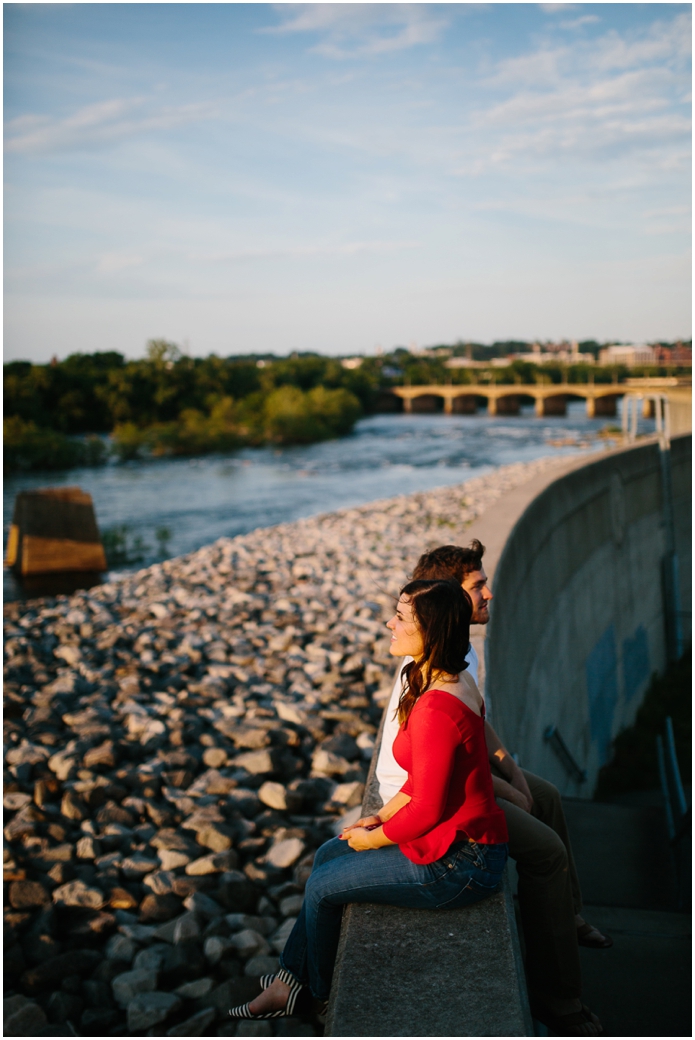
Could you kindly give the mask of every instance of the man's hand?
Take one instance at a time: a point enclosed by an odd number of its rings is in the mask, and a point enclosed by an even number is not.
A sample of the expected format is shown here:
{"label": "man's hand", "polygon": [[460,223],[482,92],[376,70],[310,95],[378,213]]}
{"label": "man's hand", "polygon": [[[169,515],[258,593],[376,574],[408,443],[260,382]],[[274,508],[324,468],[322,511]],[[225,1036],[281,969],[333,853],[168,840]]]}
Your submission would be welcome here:
{"label": "man's hand", "polygon": [[530,789],[522,771],[519,766],[514,763],[514,767],[510,783],[513,788],[527,800],[528,804],[528,811],[530,812],[533,806],[533,798]]}
{"label": "man's hand", "polygon": [[492,776],[495,798],[502,798],[517,806],[530,814],[533,802],[529,792],[528,798],[525,794],[510,783],[494,775]]}
{"label": "man's hand", "polygon": [[[486,719],[484,726],[486,744],[490,761],[504,776],[507,780],[502,780],[493,774],[493,784],[496,797],[503,797],[530,813],[533,805],[533,798],[527,782],[521,769],[503,745],[500,738]],[[497,785],[505,785],[506,793],[502,793],[502,789]]]}

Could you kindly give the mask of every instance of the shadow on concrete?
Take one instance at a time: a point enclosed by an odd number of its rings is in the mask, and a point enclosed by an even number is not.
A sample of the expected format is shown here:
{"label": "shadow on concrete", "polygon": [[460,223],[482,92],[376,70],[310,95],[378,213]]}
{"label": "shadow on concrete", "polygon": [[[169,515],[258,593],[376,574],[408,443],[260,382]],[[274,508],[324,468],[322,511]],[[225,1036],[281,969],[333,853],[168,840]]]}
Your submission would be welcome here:
{"label": "shadow on concrete", "polygon": [[674,869],[658,792],[641,792],[620,797],[619,803],[600,803],[570,799],[563,800],[585,904],[584,918],[612,936],[615,945],[609,950],[580,949],[585,1001],[600,1018],[607,1036],[691,1036],[691,916],[678,912]]}

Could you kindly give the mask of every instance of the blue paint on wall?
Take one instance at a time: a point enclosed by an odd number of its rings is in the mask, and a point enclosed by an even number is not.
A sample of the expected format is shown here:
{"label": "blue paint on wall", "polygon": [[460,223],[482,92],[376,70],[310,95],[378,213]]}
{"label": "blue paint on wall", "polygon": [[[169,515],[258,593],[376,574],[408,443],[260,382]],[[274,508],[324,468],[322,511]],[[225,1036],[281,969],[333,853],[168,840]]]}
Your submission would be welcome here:
{"label": "blue paint on wall", "polygon": [[586,660],[586,675],[591,738],[598,746],[599,762],[602,766],[607,760],[611,742],[613,720],[618,697],[617,668],[617,655],[614,625],[610,625],[599,639]]}
{"label": "blue paint on wall", "polygon": [[623,667],[624,689],[626,700],[630,701],[650,675],[650,669],[649,650],[647,632],[643,625],[639,625],[633,636],[623,640]]}

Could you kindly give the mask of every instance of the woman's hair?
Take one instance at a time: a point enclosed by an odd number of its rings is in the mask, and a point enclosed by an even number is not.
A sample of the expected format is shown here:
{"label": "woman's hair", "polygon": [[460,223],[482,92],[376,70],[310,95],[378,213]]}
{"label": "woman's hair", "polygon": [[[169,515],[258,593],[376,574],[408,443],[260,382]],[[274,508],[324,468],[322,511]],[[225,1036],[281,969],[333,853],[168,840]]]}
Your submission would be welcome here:
{"label": "woman's hair", "polygon": [[421,659],[407,664],[402,671],[402,683],[403,687],[398,706],[398,722],[403,725],[417,701],[428,688],[435,673],[444,673],[458,676],[467,666],[466,656],[469,649],[469,629],[472,613],[472,604],[468,595],[456,581],[449,579],[420,579],[410,581],[401,589],[401,595],[408,595],[423,641],[423,651]]}

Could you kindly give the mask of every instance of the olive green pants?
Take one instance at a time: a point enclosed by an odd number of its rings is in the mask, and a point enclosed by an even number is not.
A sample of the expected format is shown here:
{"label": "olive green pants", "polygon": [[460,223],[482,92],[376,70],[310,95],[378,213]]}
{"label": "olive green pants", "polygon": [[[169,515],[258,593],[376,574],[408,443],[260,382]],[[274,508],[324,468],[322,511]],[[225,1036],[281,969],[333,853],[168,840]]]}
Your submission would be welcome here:
{"label": "olive green pants", "polygon": [[[531,814],[504,799],[499,799],[498,803],[505,813],[509,835],[509,855],[515,860],[519,879],[518,894],[526,951],[526,972],[530,991],[539,997],[573,998],[581,996],[581,976],[575,917],[581,911],[582,903],[580,888],[560,796],[556,786],[525,770],[524,774],[534,801]],[[493,773],[505,779],[500,772],[493,766]]]}

